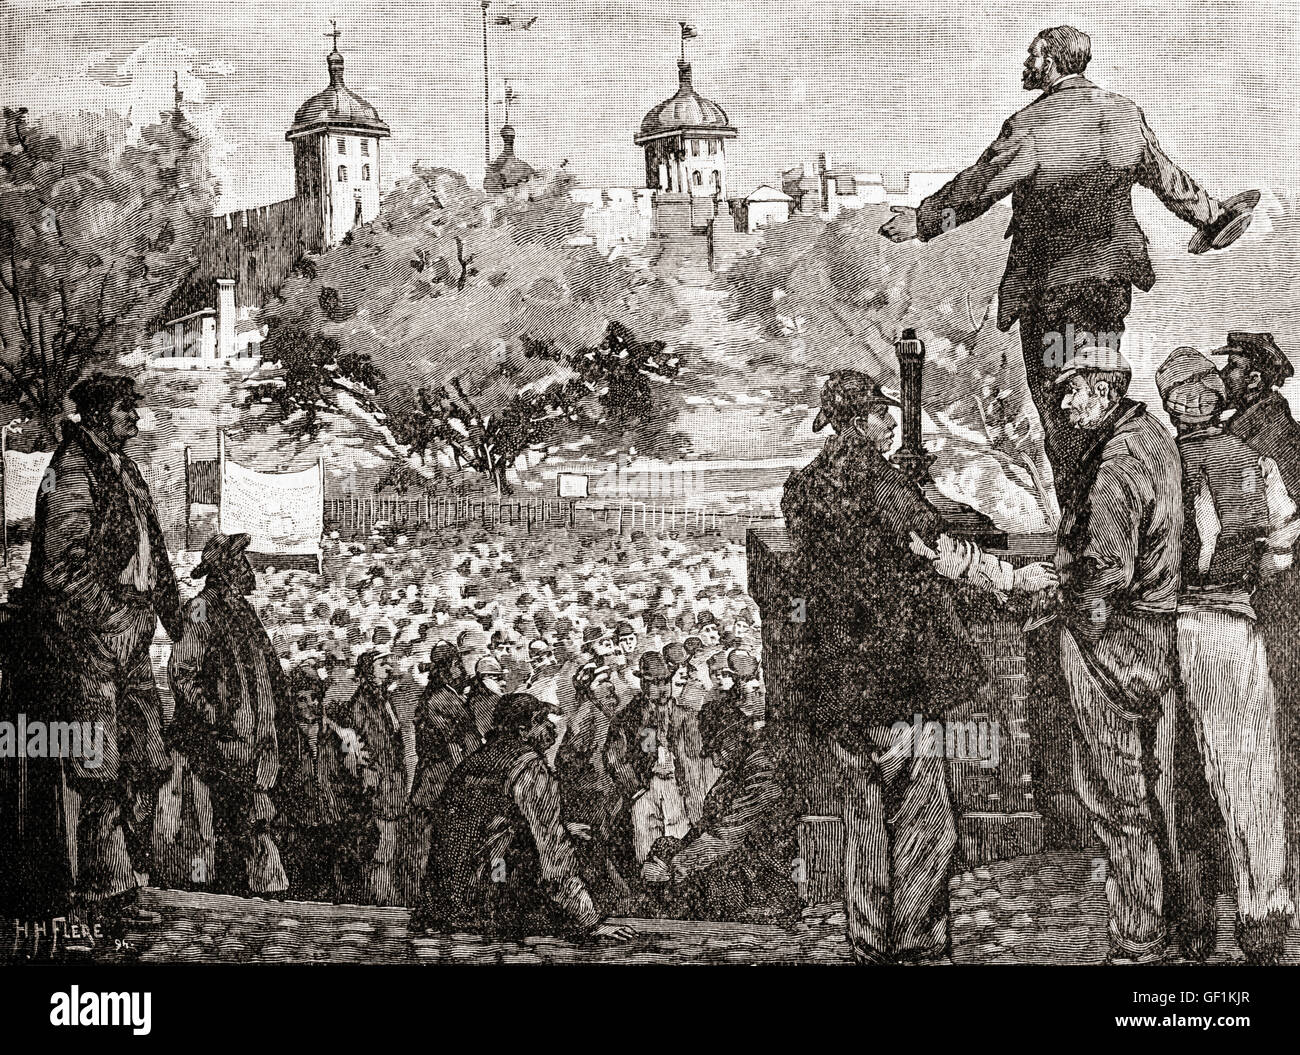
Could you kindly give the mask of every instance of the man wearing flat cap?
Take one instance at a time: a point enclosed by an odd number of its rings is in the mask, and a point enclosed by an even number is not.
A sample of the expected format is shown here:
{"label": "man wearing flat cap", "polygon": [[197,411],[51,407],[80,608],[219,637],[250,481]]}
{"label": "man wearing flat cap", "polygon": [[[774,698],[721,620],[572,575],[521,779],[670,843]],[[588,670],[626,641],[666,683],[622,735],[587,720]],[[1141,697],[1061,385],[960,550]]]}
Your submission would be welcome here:
{"label": "man wearing flat cap", "polygon": [[[20,824],[15,811],[0,808],[0,869],[18,873],[4,878],[3,888],[33,917],[64,911],[72,887],[81,912],[107,919],[157,919],[137,906],[138,873],[148,872],[157,792],[170,773],[170,759],[163,742],[161,705],[152,672],[149,649],[159,618],[173,640],[181,635],[182,617],[177,586],[148,487],[124,445],[137,435],[139,394],[130,378],[96,372],[76,383],[69,393],[81,420],[66,422],[37,499],[30,557],[20,598],[30,642],[14,672],[16,701],[29,718],[90,723],[104,732],[103,764],[91,766],[91,759],[25,760],[4,768],[6,782],[21,775],[27,808]],[[64,843],[59,807],[66,797],[75,853]]]}
{"label": "man wearing flat cap", "polygon": [[204,580],[203,589],[186,605],[184,631],[172,650],[168,670],[176,711],[166,731],[168,745],[183,754],[194,775],[208,787],[212,810],[216,874],[200,887],[216,892],[260,896],[286,890],[289,884],[270,828],[276,814],[271,798],[280,770],[276,711],[289,705],[280,661],[257,614],[247,599],[256,587],[256,577],[246,554],[251,536],[215,534],[208,539],[191,577]]}
{"label": "man wearing flat cap", "polygon": [[1112,960],[1144,962],[1162,958],[1165,944],[1163,872],[1173,866],[1172,755],[1175,709],[1177,612],[1183,524],[1182,471],[1178,453],[1167,431],[1141,404],[1127,397],[1132,368],[1114,346],[1084,346],[1067,358],[1056,381],[1060,412],[1081,437],[1079,471],[1063,497],[1056,560],[1060,581],[1060,660],[1068,689],[1075,733],[1072,747],[1075,788],[1108,855],[1110,870],[1107,884]]}
{"label": "man wearing flat cap", "polygon": [[[1293,501],[1300,503],[1300,429],[1280,388],[1294,374],[1294,367],[1270,333],[1231,331],[1226,346],[1210,354],[1227,357],[1221,373],[1225,385],[1228,409],[1234,412],[1227,422],[1228,431],[1274,462]],[[1254,596],[1254,606],[1267,651],[1282,724],[1283,781],[1286,790],[1291,866],[1294,879],[1292,898],[1300,898],[1300,574],[1293,568],[1262,584]]]}
{"label": "man wearing flat cap", "polygon": [[974,698],[982,690],[983,668],[979,653],[955,614],[945,576],[999,593],[1043,589],[1055,582],[1051,569],[1039,564],[1018,570],[945,533],[942,518],[911,479],[884,458],[897,428],[889,408],[897,405],[868,373],[844,369],[829,375],[813,429],[831,426],[834,432],[811,463],[788,478],[781,504],[793,545],[792,580],[804,592],[790,602],[805,626],[791,676],[806,688],[811,733],[828,740],[844,771],[845,875],[848,930],[855,957],[866,963],[944,959],[948,950],[947,893],[956,833],[943,759],[919,757],[894,724],[910,722],[916,713],[937,716]]}
{"label": "man wearing flat cap", "polygon": [[[1251,963],[1271,964],[1278,959],[1295,908],[1286,884],[1286,832],[1275,697],[1263,638],[1257,628],[1251,599],[1259,581],[1289,567],[1300,522],[1274,463],[1225,430],[1218,420],[1225,401],[1225,386],[1212,362],[1193,348],[1179,348],[1156,371],[1155,382],[1176,432],[1182,464],[1184,518],[1177,637],[1183,695],[1200,761],[1227,831],[1229,854],[1237,883],[1237,942]],[[1202,959],[1214,950],[1214,887],[1207,885],[1193,901],[1203,907],[1199,920],[1184,920],[1183,955]],[[1180,833],[1182,857],[1204,853],[1205,833]],[[1217,878],[1217,861],[1190,870],[1207,878]]]}

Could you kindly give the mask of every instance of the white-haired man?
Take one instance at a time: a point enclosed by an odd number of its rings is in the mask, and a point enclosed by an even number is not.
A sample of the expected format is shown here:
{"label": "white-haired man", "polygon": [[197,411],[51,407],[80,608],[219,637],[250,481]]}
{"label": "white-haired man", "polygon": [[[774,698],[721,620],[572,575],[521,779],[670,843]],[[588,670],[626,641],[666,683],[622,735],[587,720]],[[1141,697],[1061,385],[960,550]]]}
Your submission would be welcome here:
{"label": "white-haired man", "polygon": [[1106,883],[1113,962],[1149,962],[1164,957],[1164,870],[1172,865],[1172,755],[1177,611],[1183,518],[1181,462],[1171,437],[1142,404],[1126,397],[1132,369],[1114,346],[1088,346],[1068,358],[1057,380],[1060,410],[1071,428],[1081,431],[1080,460],[1071,487],[1063,494],[1056,563],[1060,584],[1060,654],[1075,730],[1071,761],[1076,790],[1108,855],[1109,871]]}

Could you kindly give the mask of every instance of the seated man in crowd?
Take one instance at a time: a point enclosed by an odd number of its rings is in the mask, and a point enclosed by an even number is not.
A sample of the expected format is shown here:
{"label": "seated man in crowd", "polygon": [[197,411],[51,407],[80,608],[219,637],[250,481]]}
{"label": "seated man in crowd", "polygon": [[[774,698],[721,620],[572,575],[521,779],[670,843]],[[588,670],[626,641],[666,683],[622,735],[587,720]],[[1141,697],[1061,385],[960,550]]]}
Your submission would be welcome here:
{"label": "seated man in crowd", "polygon": [[760,729],[735,697],[712,699],[700,715],[704,750],[722,773],[705,798],[703,815],[683,841],[665,837],[657,841],[640,874],[647,884],[672,884],[658,899],[662,909],[673,916],[710,920],[796,919],[801,905],[789,853],[793,819],[788,810]]}
{"label": "seated man in crowd", "polygon": [[580,840],[577,847],[585,880],[598,901],[607,905],[624,903],[629,896],[629,890],[609,852],[616,792],[606,768],[604,754],[611,720],[618,706],[609,669],[594,660],[581,668],[576,679],[577,709],[569,719],[555,758],[554,769],[560,789],[563,818],[570,833]]}
{"label": "seated man in crowd", "polygon": [[660,652],[646,652],[639,663],[640,694],[619,711],[611,725],[605,752],[606,764],[619,795],[613,815],[615,849],[614,856],[624,877],[638,872],[656,838],[663,835],[684,836],[691,825],[677,780],[677,768],[673,753],[671,673]]}
{"label": "seated man in crowd", "polygon": [[420,904],[412,915],[412,930],[477,931],[504,938],[551,934],[624,940],[632,936],[631,929],[602,924],[601,915],[581,875],[573,842],[562,821],[559,789],[543,757],[555,741],[556,710],[526,693],[516,693],[502,699],[484,747],[464,761],[452,775],[438,807]]}

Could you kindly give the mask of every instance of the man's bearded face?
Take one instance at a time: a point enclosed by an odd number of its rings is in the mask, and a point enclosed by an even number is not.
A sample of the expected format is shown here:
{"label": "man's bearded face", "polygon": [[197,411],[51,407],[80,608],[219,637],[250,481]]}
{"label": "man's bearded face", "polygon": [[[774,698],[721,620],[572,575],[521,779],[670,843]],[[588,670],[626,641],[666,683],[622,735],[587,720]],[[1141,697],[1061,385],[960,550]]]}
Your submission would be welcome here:
{"label": "man's bearded face", "polygon": [[1110,406],[1109,385],[1103,381],[1090,385],[1085,377],[1076,374],[1070,381],[1061,403],[1061,407],[1071,427],[1082,429],[1096,428],[1105,416]]}
{"label": "man's bearded face", "polygon": [[1022,73],[1022,86],[1027,90],[1044,90],[1049,86],[1054,76],[1054,63],[1045,53],[1045,46],[1041,40],[1037,39],[1031,43]]}
{"label": "man's bearded face", "polygon": [[1225,387],[1227,405],[1238,410],[1249,404],[1252,393],[1250,383],[1251,367],[1249,360],[1242,356],[1230,355],[1225,365],[1219,373]]}

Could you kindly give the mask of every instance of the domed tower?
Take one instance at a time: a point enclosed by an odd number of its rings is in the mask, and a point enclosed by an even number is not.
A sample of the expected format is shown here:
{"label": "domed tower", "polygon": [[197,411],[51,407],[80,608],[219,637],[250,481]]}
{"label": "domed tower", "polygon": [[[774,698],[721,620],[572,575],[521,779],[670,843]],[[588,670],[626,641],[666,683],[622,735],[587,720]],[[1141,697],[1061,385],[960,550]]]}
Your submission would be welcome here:
{"label": "domed tower", "polygon": [[507,79],[504,98],[505,122],[500,132],[503,143],[503,149],[500,155],[489,164],[484,179],[484,191],[493,195],[507,193],[534,177],[538,173],[531,165],[516,155],[514,146],[516,135],[516,130],[510,119],[510,106],[520,98]]}
{"label": "domed tower", "polygon": [[372,221],[379,212],[381,161],[380,141],[392,134],[373,106],[344,85],[344,59],[337,47],[339,32],[334,29],[334,48],[327,58],[330,85],[301,105],[285,138],[293,145],[296,195],[302,201],[314,201],[319,209],[325,248],[336,246],[354,226]]}
{"label": "domed tower", "polygon": [[727,200],[726,141],[737,137],[738,133],[719,104],[700,95],[692,85],[692,65],[683,59],[678,62],[679,86],[676,94],[652,108],[644,118],[633,141],[645,151],[647,186],[661,194],[676,194]]}

